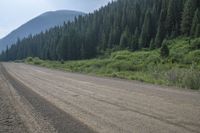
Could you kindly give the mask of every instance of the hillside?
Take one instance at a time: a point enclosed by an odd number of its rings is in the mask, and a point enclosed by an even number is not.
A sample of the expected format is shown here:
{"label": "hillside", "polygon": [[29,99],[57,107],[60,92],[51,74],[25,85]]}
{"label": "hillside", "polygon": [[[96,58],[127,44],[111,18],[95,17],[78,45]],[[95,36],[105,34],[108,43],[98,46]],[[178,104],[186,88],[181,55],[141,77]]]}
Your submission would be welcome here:
{"label": "hillside", "polygon": [[42,59],[59,60],[72,60],[93,58],[103,53],[108,49],[122,50],[127,49],[134,51],[140,50],[143,48],[152,48],[150,49],[160,48],[164,39],[168,39],[175,38],[179,36],[187,36],[196,37],[200,36],[200,12],[198,9],[200,6],[200,2],[197,0],[117,0],[98,10],[93,13],[80,17],[73,22],[65,24],[63,27],[54,28],[45,34],[40,34],[36,36],[24,39],[18,42],[18,44],[7,51],[7,58],[4,60],[9,60],[22,59],[31,56],[38,57]]}
{"label": "hillside", "polygon": [[55,11],[47,12],[29,21],[18,28],[9,34],[5,37],[0,40],[0,52],[6,49],[6,46],[10,46],[15,43],[16,43],[18,38],[21,39],[22,39],[29,36],[30,34],[34,35],[39,33],[43,31],[44,32],[49,29],[55,26],[59,26],[63,25],[64,21],[70,21],[74,20],[75,17],[79,15],[83,15],[85,13],[75,11],[63,10],[58,10],[60,11]]}

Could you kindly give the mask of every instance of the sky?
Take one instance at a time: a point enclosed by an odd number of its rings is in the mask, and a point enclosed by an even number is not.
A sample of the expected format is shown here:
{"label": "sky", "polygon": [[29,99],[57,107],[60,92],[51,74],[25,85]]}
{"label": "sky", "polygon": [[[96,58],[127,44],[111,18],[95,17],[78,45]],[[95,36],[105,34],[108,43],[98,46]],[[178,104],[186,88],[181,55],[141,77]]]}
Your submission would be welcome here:
{"label": "sky", "polygon": [[87,13],[92,12],[97,9],[98,9],[102,6],[106,5],[109,1],[113,1],[111,0],[0,0],[0,38],[2,38],[12,31],[28,21],[33,18],[43,13],[48,11],[63,10],[72,10],[81,11]]}

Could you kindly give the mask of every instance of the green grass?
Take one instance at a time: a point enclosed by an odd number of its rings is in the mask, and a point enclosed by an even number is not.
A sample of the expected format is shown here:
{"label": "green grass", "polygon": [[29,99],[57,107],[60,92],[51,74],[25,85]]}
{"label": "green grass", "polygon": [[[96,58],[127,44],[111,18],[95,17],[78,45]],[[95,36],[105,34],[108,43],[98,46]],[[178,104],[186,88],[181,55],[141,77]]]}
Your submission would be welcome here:
{"label": "green grass", "polygon": [[[136,80],[149,83],[165,85],[170,85],[187,88],[194,89],[200,89],[200,49],[194,48],[189,42],[187,38],[178,38],[170,41],[169,40],[170,56],[164,59],[160,57],[160,50],[144,51],[133,52],[127,51],[119,51],[111,53],[110,55],[103,58],[98,58],[89,60],[71,61],[55,61],[41,60],[38,58],[32,58],[30,57],[25,60],[26,63],[45,67],[50,68],[58,69],[66,71],[74,72],[78,72],[97,75],[100,76],[104,76],[120,78],[132,80]],[[190,42],[192,43],[195,42],[196,44],[196,38]]]}

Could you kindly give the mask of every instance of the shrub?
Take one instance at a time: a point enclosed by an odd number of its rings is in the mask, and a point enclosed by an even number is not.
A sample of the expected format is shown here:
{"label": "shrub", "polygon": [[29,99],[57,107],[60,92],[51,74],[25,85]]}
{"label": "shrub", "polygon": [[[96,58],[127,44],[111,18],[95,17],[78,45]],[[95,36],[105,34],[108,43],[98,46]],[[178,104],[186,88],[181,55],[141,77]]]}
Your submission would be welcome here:
{"label": "shrub", "polygon": [[64,64],[65,63],[63,59],[61,59],[60,62],[62,64]]}
{"label": "shrub", "polygon": [[132,71],[133,69],[133,64],[129,61],[115,61],[117,62],[110,63],[108,66],[108,68],[114,69],[118,71]]}
{"label": "shrub", "polygon": [[175,68],[171,70],[170,70],[166,73],[167,79],[168,80],[170,84],[177,85],[183,84],[182,83],[183,78],[184,74],[184,70],[178,69],[179,68]]}
{"label": "shrub", "polygon": [[161,62],[161,60],[159,56],[160,55],[154,54],[150,55],[148,58],[147,56],[146,62],[149,63],[157,64]]}
{"label": "shrub", "polygon": [[185,59],[184,60],[185,63],[190,64],[194,62],[196,63],[200,63],[200,50],[196,50],[194,51],[193,51],[186,55]]}
{"label": "shrub", "polygon": [[31,57],[29,57],[25,60],[28,62],[32,62],[33,60],[33,58]]}
{"label": "shrub", "polygon": [[114,58],[114,60],[127,60],[127,55],[116,55]]}
{"label": "shrub", "polygon": [[172,52],[170,56],[171,58],[171,62],[174,63],[179,63],[183,62],[183,57],[184,59],[185,54],[180,52]]}
{"label": "shrub", "polygon": [[37,57],[33,59],[33,64],[37,65],[41,65],[42,64],[42,60],[41,60]]}
{"label": "shrub", "polygon": [[200,49],[200,38],[198,38],[193,41],[192,42],[190,46],[191,49],[195,50],[196,49]]}
{"label": "shrub", "polygon": [[112,59],[117,60],[125,60],[129,59],[129,57],[132,53],[128,51],[121,51],[117,52],[114,52],[111,56]]}
{"label": "shrub", "polygon": [[170,84],[179,86],[184,87],[189,89],[193,89],[196,90],[200,89],[200,72],[194,69],[186,70],[188,69],[185,69],[175,68],[171,70],[166,73],[167,79],[168,80]]}
{"label": "shrub", "polygon": [[162,58],[163,56],[164,58],[169,56],[169,49],[165,41],[162,45],[160,53]]}
{"label": "shrub", "polygon": [[198,90],[200,89],[200,72],[192,70],[191,70],[187,72],[184,77],[183,82],[183,86],[189,88],[189,89]]}

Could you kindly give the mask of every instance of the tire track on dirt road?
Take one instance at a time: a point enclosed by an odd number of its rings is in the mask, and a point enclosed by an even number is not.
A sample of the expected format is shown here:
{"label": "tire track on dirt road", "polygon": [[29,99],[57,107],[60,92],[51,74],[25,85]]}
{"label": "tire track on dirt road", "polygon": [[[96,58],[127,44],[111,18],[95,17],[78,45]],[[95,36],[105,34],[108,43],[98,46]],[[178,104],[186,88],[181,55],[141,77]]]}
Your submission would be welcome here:
{"label": "tire track on dirt road", "polygon": [[41,114],[44,118],[48,120],[50,124],[54,127],[57,132],[62,133],[70,132],[71,133],[92,133],[96,132],[94,131],[86,125],[77,120],[70,115],[63,111],[59,109],[55,106],[41,97],[30,89],[21,83],[16,79],[12,77],[2,65],[0,67],[1,67],[0,69],[8,80],[21,96],[25,97],[29,103],[33,106],[35,110]]}

